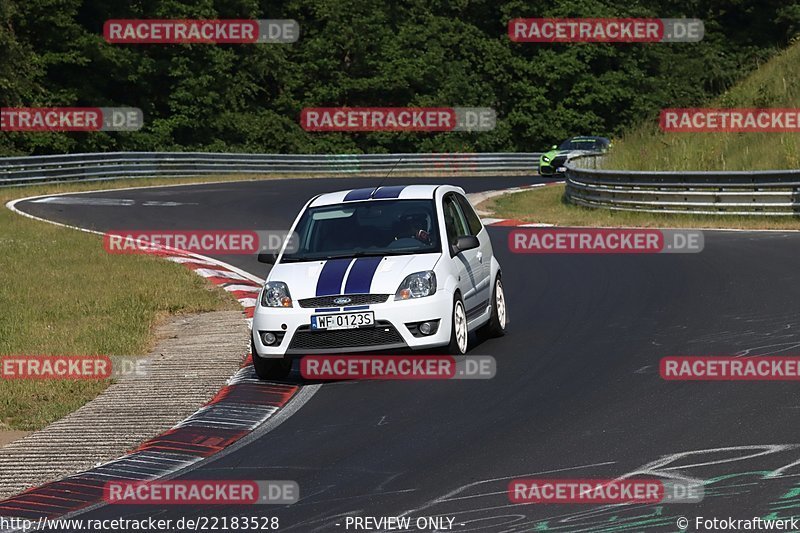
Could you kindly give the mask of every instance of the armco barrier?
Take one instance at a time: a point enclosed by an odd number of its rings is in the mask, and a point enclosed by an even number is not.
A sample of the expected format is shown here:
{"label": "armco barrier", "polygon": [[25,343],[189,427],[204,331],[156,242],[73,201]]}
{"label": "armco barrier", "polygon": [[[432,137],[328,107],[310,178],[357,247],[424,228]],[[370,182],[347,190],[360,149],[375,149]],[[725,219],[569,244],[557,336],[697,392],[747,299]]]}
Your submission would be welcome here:
{"label": "armco barrier", "polygon": [[715,215],[800,216],[800,170],[752,171],[682,171],[676,172],[654,171],[627,171],[604,169],[596,157],[589,156],[576,158],[568,162],[566,173],[566,197],[571,203],[587,207],[629,211]]}
{"label": "armco barrier", "polygon": [[270,174],[287,173],[310,174],[387,173],[392,170],[396,172],[413,172],[423,174],[449,173],[467,174],[485,172],[535,172],[538,168],[539,153],[453,153],[397,154],[308,155],[165,152],[115,152],[80,154],[0,158],[0,186],[16,186],[71,181],[93,181],[137,177],[177,177],[219,174]]}

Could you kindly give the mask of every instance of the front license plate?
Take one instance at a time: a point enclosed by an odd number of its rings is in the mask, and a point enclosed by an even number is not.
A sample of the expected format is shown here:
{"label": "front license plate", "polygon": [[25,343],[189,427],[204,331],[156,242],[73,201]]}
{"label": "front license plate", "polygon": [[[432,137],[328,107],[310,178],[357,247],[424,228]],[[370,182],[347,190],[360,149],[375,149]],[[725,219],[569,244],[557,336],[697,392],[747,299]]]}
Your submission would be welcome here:
{"label": "front license plate", "polygon": [[566,167],[561,166],[563,167],[558,167],[555,172],[562,173],[566,171]]}
{"label": "front license plate", "polygon": [[368,326],[373,326],[375,323],[373,310],[365,312],[346,313],[323,315],[312,315],[311,320],[311,329],[322,330],[351,329]]}

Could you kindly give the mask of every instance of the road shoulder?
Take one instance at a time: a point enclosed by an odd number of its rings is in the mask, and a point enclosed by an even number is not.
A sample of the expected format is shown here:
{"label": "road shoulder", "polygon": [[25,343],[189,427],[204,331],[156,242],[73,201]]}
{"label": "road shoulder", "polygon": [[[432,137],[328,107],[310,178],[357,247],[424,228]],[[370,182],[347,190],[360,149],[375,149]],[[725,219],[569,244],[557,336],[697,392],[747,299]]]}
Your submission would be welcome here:
{"label": "road shoulder", "polygon": [[215,395],[231,375],[237,371],[248,352],[248,326],[242,311],[221,311],[173,317],[157,328],[155,336],[158,340],[153,350],[147,355],[151,362],[147,376],[127,376],[112,385],[96,398],[67,416],[0,449],[0,498],[8,497],[28,489],[87,469],[123,455],[142,442],[163,432],[195,412]]}

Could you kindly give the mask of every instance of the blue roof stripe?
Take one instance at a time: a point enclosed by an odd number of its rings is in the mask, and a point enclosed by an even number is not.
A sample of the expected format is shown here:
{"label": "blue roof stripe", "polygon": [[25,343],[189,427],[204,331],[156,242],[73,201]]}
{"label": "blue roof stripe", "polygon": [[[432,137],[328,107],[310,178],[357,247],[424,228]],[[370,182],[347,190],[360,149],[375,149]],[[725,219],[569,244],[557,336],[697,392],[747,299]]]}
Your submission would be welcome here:
{"label": "blue roof stripe", "polygon": [[356,260],[349,272],[345,288],[344,294],[364,294],[369,293],[372,281],[375,273],[383,257],[363,257]]}
{"label": "blue roof stripe", "polygon": [[365,200],[369,199],[372,194],[375,190],[375,188],[363,188],[349,191],[344,197],[344,201],[352,201]]}
{"label": "blue roof stripe", "polygon": [[378,188],[376,192],[372,196],[373,199],[377,199],[398,198],[401,193],[407,186],[403,185],[398,186],[386,186]]}

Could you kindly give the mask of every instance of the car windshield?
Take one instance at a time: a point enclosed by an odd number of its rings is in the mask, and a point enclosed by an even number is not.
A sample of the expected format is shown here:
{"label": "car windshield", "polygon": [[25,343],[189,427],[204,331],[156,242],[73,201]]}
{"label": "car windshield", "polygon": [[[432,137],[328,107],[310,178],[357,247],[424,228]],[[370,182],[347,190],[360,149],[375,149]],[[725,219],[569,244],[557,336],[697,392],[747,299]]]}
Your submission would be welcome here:
{"label": "car windshield", "polygon": [[604,139],[570,139],[564,142],[559,146],[558,150],[576,150],[599,151],[605,150],[608,146],[608,142]]}
{"label": "car windshield", "polygon": [[432,200],[374,200],[359,202],[348,202],[327,206],[309,208],[303,214],[295,230],[298,238],[296,252],[282,256],[281,262],[292,262],[354,257],[432,253],[441,251],[435,207]]}

